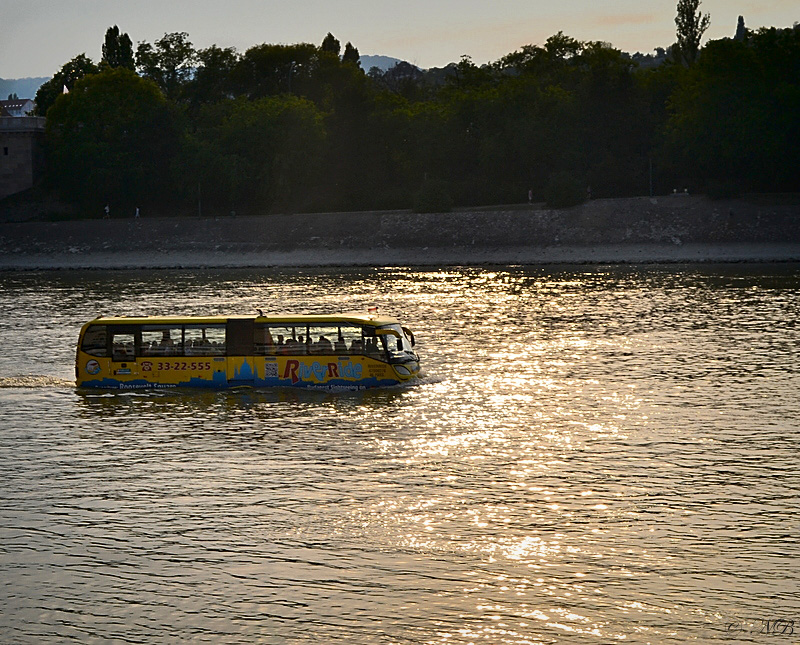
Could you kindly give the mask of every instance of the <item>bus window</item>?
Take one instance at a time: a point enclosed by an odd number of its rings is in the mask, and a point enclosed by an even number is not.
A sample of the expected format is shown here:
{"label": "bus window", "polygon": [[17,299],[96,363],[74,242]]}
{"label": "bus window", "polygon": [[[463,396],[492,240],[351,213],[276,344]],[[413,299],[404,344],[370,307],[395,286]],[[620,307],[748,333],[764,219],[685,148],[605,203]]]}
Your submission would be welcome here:
{"label": "bus window", "polygon": [[[297,354],[306,354],[305,339],[305,326],[299,326],[272,324],[256,324],[254,328],[254,350],[256,355]],[[303,344],[299,343],[302,336]]]}
{"label": "bus window", "polygon": [[133,361],[135,358],[134,344],[135,340],[135,335],[130,332],[116,332],[112,331],[111,335],[112,353],[112,361]]}
{"label": "bus window", "polygon": [[185,355],[190,356],[225,356],[225,335],[226,333],[224,324],[210,324],[208,325],[185,325],[184,330],[184,341]]}
{"label": "bus window", "polygon": [[397,325],[387,325],[376,331],[383,341],[388,352],[391,361],[395,362],[399,360],[404,360],[416,358],[412,345],[413,341],[413,335],[409,336],[407,330]]}
{"label": "bus window", "polygon": [[373,337],[365,337],[363,343],[363,350],[365,354],[374,358],[378,358],[385,359],[385,350],[384,337],[371,336]]}
{"label": "bus window", "polygon": [[310,325],[307,331],[307,335],[309,347],[309,353],[314,354],[330,355],[340,353],[346,353],[346,344],[341,337],[340,330],[341,326],[333,325]]}
{"label": "bus window", "polygon": [[254,351],[255,355],[274,355],[276,352],[276,339],[272,332],[271,325],[256,324],[254,327]]}
{"label": "bus window", "polygon": [[82,351],[90,355],[98,357],[103,357],[107,356],[107,347],[106,343],[107,337],[107,329],[105,325],[91,325],[85,332],[81,348]]}
{"label": "bus window", "polygon": [[344,355],[353,354],[364,354],[363,332],[361,326],[351,325],[342,325],[337,327],[336,336],[336,340],[334,344],[334,349],[335,353]]}
{"label": "bus window", "polygon": [[143,325],[141,335],[141,346],[140,355],[145,356],[177,356],[183,354],[183,349],[182,330],[180,325]]}

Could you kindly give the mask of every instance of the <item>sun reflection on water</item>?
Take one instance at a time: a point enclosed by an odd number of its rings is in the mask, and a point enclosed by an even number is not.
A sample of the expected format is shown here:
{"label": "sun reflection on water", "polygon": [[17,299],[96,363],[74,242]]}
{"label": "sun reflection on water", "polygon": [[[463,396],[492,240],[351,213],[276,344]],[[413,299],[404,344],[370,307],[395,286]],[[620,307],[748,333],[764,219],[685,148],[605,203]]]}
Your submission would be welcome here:
{"label": "sun reflection on water", "polygon": [[[6,277],[0,304],[15,314],[0,323],[3,375],[0,442],[4,572],[25,620],[0,616],[0,632],[29,628],[17,641],[40,641],[38,627],[69,637],[91,622],[100,640],[159,640],[168,626],[177,640],[323,642],[526,643],[707,642],[721,638],[732,614],[800,613],[793,527],[798,525],[797,349],[800,283],[795,268],[771,277],[711,269],[617,268],[458,268],[426,270],[390,267],[370,269],[141,273]],[[399,317],[416,332],[425,377],[414,386],[394,390],[339,394],[280,391],[78,395],[68,389],[76,328],[100,302],[122,314],[198,312],[250,313],[257,307],[296,310],[362,310],[371,305]],[[53,378],[14,378],[22,364],[49,375],[43,352],[61,369]]]}

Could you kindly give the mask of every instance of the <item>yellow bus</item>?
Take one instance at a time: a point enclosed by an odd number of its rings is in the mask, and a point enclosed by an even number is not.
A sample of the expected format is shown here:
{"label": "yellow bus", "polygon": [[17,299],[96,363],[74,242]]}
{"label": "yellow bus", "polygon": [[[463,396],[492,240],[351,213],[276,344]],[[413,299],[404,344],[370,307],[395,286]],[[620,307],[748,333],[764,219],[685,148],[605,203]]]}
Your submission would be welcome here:
{"label": "yellow bus", "polygon": [[260,312],[254,316],[179,316],[99,317],[82,326],[76,356],[76,383],[78,387],[126,390],[153,388],[196,387],[225,388],[246,386],[257,387],[283,386],[326,389],[360,389],[395,385],[414,379],[421,370],[413,333],[393,318],[374,314],[308,315],[264,315]]}

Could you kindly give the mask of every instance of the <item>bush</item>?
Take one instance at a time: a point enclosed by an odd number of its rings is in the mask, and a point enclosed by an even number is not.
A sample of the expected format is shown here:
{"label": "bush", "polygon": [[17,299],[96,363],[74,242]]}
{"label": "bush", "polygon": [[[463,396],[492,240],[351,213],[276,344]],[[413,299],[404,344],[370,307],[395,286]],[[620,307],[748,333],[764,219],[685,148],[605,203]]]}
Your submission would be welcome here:
{"label": "bush", "polygon": [[571,175],[567,173],[556,173],[550,176],[545,192],[545,200],[547,205],[553,208],[564,208],[574,206],[583,203],[586,195],[583,183],[579,181]]}
{"label": "bush", "polygon": [[414,212],[421,213],[427,213],[448,212],[452,210],[453,204],[453,200],[448,191],[446,185],[442,182],[429,180],[425,182],[415,197],[413,207]]}
{"label": "bush", "polygon": [[710,184],[707,188],[707,196],[713,200],[732,199],[740,197],[740,192],[739,187],[735,182],[729,181],[718,181]]}

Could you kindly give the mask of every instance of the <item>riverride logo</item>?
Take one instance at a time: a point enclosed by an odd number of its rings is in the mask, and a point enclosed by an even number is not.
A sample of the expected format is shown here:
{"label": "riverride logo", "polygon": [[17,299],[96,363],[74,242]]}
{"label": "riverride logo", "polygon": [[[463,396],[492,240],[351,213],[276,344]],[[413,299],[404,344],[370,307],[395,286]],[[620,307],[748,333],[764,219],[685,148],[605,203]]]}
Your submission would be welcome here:
{"label": "riverride logo", "polygon": [[328,379],[339,378],[360,379],[362,374],[362,365],[358,363],[353,363],[349,361],[342,361],[338,363],[330,362],[325,365],[315,361],[310,365],[294,359],[291,359],[286,362],[282,377],[284,379],[290,378],[292,383],[295,384],[301,380],[310,380],[312,376],[319,382],[323,382]]}
{"label": "riverride logo", "polygon": [[87,362],[85,368],[86,372],[91,375],[95,375],[101,371],[101,367],[98,361],[93,359],[88,361]]}

